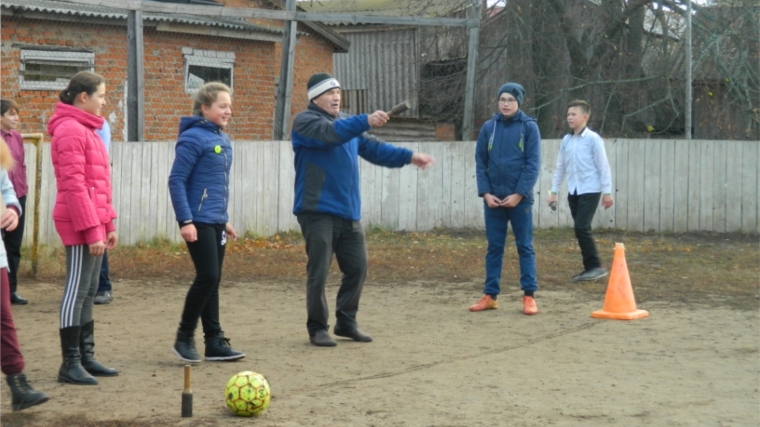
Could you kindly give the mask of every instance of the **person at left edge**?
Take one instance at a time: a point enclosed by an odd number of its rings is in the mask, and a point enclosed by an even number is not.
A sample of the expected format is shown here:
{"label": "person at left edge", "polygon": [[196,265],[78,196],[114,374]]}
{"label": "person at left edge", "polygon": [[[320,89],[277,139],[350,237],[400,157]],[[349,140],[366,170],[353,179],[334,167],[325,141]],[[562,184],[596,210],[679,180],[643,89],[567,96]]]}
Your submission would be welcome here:
{"label": "person at left edge", "polygon": [[18,276],[18,271],[20,263],[22,241],[25,228],[26,206],[28,187],[27,183],[25,157],[23,139],[18,131],[20,107],[13,99],[1,99],[0,104],[0,111],[2,115],[0,121],[0,134],[5,140],[11,151],[15,165],[13,169],[8,172],[8,176],[14,187],[22,211],[18,225],[13,231],[3,230],[3,241],[7,250],[8,272],[10,284],[10,292],[11,304],[18,305],[25,305],[29,301],[17,294]]}

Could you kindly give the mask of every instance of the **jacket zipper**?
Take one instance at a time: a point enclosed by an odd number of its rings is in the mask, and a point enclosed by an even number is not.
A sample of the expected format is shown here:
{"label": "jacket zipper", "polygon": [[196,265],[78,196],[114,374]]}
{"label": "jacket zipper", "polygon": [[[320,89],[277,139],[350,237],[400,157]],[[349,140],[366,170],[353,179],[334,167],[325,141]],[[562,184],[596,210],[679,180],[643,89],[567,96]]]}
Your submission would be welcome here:
{"label": "jacket zipper", "polygon": [[208,197],[207,192],[207,188],[204,188],[204,190],[199,204],[198,211],[199,212],[201,211],[202,205],[205,199]]}

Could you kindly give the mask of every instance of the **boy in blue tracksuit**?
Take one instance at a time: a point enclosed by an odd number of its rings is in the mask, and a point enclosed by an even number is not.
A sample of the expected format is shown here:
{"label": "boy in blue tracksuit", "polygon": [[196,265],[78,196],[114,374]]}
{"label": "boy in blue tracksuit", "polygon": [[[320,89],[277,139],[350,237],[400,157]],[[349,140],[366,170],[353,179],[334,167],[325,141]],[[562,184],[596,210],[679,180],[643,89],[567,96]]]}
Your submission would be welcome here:
{"label": "boy in blue tracksuit", "polygon": [[477,140],[476,151],[476,169],[478,193],[484,200],[485,225],[488,244],[486,259],[486,276],[483,297],[476,303],[469,307],[470,311],[480,311],[498,308],[497,297],[500,292],[500,282],[508,223],[511,223],[519,258],[521,288],[524,292],[523,311],[527,316],[538,312],[534,297],[537,286],[535,256],[532,243],[532,220],[533,190],[538,178],[540,166],[540,134],[535,119],[524,114],[520,109],[525,93],[523,87],[516,83],[507,83],[498,90],[499,112],[483,125]]}
{"label": "boy in blue tracksuit", "polygon": [[372,127],[383,126],[390,117],[383,111],[349,117],[340,113],[340,86],[337,80],[325,72],[310,77],[307,85],[309,102],[308,108],[295,117],[291,135],[295,159],[295,195],[293,212],[297,217],[306,243],[307,263],[307,328],[312,344],[318,346],[336,346],[336,342],[328,333],[328,310],[324,288],[334,252],[343,276],[337,296],[335,334],[361,342],[370,342],[373,338],[359,330],[356,316],[360,297],[367,271],[367,256],[363,229],[360,222],[361,214],[360,185],[358,170],[358,156],[377,165],[398,168],[410,163],[424,169],[435,162],[431,156],[383,143],[365,132]]}

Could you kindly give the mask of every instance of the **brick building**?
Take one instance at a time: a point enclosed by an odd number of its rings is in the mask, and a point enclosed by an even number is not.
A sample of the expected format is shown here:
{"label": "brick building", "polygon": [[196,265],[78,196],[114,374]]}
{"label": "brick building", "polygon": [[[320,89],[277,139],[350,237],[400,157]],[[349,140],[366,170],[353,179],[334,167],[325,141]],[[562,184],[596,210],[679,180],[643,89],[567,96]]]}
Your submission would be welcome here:
{"label": "brick building", "polygon": [[[205,81],[222,80],[233,88],[233,116],[228,131],[232,139],[272,139],[276,88],[280,70],[282,22],[143,12],[144,78],[144,125],[146,141],[169,141],[176,138],[179,117],[191,114],[193,92]],[[106,77],[107,103],[104,114],[111,126],[115,141],[124,141],[126,137],[127,47],[127,10],[49,0],[3,0],[0,9],[2,13],[2,97],[15,99],[21,106],[21,132],[26,133],[45,132],[47,122],[54,110],[60,90],[64,88],[69,77],[79,70],[93,71]],[[299,23],[291,107],[293,116],[306,105],[306,82],[311,74],[322,71],[332,71],[332,53],[346,52],[350,42],[320,23]],[[275,9],[283,8],[279,1],[253,0],[218,0],[224,6]]]}

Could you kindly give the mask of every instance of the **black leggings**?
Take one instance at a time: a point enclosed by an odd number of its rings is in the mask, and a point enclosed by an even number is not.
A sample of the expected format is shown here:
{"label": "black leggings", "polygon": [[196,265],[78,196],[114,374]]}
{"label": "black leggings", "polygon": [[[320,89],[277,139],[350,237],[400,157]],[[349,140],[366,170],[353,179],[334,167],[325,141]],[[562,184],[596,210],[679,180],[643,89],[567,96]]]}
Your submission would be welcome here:
{"label": "black leggings", "polygon": [[187,294],[180,324],[180,329],[187,332],[192,332],[196,329],[198,320],[200,317],[205,337],[218,336],[221,331],[219,319],[219,288],[226,245],[225,224],[204,224],[196,223],[197,237],[196,242],[186,242],[188,249],[196,270],[196,276]]}

